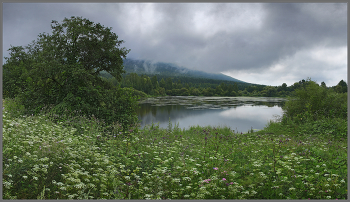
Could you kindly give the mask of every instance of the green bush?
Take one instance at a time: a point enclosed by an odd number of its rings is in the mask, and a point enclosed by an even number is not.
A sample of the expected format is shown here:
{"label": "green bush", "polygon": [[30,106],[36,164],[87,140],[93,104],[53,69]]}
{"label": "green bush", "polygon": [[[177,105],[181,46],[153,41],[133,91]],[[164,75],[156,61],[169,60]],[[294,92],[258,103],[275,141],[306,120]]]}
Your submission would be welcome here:
{"label": "green bush", "polygon": [[[68,94],[64,100],[59,104],[53,107],[49,110],[49,114],[53,121],[64,121],[70,116],[74,116],[73,111],[79,110],[82,115],[92,118],[95,118],[102,122],[106,125],[115,124],[120,124],[125,130],[131,126],[137,124],[138,118],[135,110],[138,107],[137,100],[139,97],[135,95],[134,91],[132,89],[124,88],[117,88],[110,90],[98,90],[90,88],[81,88],[74,94]],[[85,94],[90,96],[82,96]]]}
{"label": "green bush", "polygon": [[335,118],[335,117],[347,119],[347,93],[336,93],[331,89],[323,88],[313,81],[308,81],[308,85],[306,87],[295,90],[294,97],[290,97],[283,107],[284,113],[284,119],[289,118],[297,122],[313,121],[325,118]]}
{"label": "green bush", "polygon": [[299,135],[310,134],[324,135],[330,138],[340,137],[347,138],[347,93],[338,93],[333,90],[322,87],[313,81],[308,81],[306,86],[295,90],[294,97],[290,97],[283,107],[282,106],[284,113],[281,122],[284,127],[289,131]]}
{"label": "green bush", "polygon": [[21,115],[23,115],[24,111],[25,111],[24,106],[19,103],[18,99],[12,98],[7,98],[5,101],[3,98],[3,113],[7,113],[5,114],[10,118],[16,118],[20,116]]}

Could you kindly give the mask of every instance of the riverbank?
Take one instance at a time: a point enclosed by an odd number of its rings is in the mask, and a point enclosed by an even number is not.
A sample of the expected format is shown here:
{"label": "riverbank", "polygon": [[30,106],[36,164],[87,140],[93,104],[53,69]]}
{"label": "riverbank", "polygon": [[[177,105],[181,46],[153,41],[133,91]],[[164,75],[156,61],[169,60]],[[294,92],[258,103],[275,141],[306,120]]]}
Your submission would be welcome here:
{"label": "riverbank", "polygon": [[333,138],[326,134],[302,134],[299,129],[282,128],[279,123],[270,122],[264,130],[245,134],[238,134],[228,128],[202,127],[194,127],[184,130],[170,124],[167,129],[162,129],[155,125],[151,125],[142,130],[135,127],[126,132],[116,131],[109,136],[100,122],[76,116],[70,123],[52,123],[46,115],[32,116],[15,116],[11,114],[15,107],[10,110],[5,106],[3,113],[3,199],[180,199],[347,199],[347,138]]}

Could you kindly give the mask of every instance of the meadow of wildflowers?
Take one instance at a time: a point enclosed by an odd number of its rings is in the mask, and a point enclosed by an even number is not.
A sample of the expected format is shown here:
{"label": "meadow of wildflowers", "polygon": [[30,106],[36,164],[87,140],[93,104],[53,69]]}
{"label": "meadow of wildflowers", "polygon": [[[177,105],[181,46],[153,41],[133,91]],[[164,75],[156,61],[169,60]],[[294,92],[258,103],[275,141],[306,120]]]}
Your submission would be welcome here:
{"label": "meadow of wildflowers", "polygon": [[75,127],[62,123],[52,123],[44,114],[36,116],[12,116],[8,109],[3,108],[3,199],[10,199],[347,199],[347,139],[328,139],[327,136],[305,135],[294,136],[286,133],[272,133],[267,129],[252,133],[242,134],[225,127],[192,127],[188,130],[180,129],[177,125],[162,129],[155,125],[150,125],[143,129],[134,128],[124,132],[115,130],[113,134],[107,132],[95,122],[80,118],[75,119]]}

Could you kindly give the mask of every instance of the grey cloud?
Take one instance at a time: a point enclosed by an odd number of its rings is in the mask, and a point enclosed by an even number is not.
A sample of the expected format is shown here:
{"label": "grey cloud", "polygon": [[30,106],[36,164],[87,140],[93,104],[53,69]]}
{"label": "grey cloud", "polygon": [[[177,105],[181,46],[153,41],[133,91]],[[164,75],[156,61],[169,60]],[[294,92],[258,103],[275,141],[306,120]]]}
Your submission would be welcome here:
{"label": "grey cloud", "polygon": [[274,34],[273,37],[280,41],[285,41],[285,46],[290,46],[293,48],[301,48],[325,42],[331,42],[336,44],[334,45],[344,45],[347,39],[346,36],[347,29],[346,24],[346,10],[345,3],[343,7],[336,4],[321,4],[317,5],[313,4],[286,4],[266,4],[265,7],[268,14],[265,20],[265,24],[264,29],[273,30]]}
{"label": "grey cloud", "polygon": [[[248,69],[265,68],[282,59],[293,55],[298,51],[321,44],[337,44],[342,45],[346,44],[346,15],[339,14],[338,11],[347,13],[345,9],[334,4],[313,8],[305,9],[302,4],[263,4],[264,15],[261,29],[249,29],[235,30],[231,32],[220,31],[209,38],[205,38],[191,29],[191,15],[197,11],[195,9],[191,14],[189,8],[182,5],[177,5],[161,4],[159,12],[168,14],[163,16],[167,16],[152,33],[163,38],[158,44],[153,45],[150,50],[146,39],[143,47],[147,47],[147,52],[144,56],[150,59],[154,53],[153,59],[160,60],[177,60],[189,67],[200,66],[203,70],[212,72],[225,71],[233,68],[238,69]],[[230,13],[226,6],[218,5],[212,9],[209,16],[215,14],[227,16]],[[326,9],[330,13],[327,15],[328,21],[344,22],[337,25],[323,23],[317,18],[317,14],[323,13]],[[307,13],[310,9],[314,13]],[[157,51],[161,52],[160,56]]]}
{"label": "grey cloud", "polygon": [[[99,3],[93,4],[89,3],[51,4],[44,3],[18,4],[5,3],[3,7],[4,47],[4,57],[10,45],[26,45],[37,38],[38,33],[51,32],[50,26],[51,20],[63,21],[64,17],[79,16],[87,18],[96,23],[98,22],[107,27],[112,27],[112,31],[116,33],[120,39],[126,41],[122,45],[131,50],[127,58],[150,60],[154,62],[162,62],[175,63],[184,67],[216,73],[233,71],[240,72],[259,72],[267,74],[271,66],[288,61],[289,68],[298,69],[298,66],[303,66],[304,73],[297,71],[291,71],[296,79],[308,73],[307,69],[313,69],[312,64],[324,68],[328,66],[319,61],[306,62],[310,57],[298,57],[298,61],[291,61],[299,53],[318,48],[327,49],[347,46],[347,3],[341,3],[253,3],[145,3]],[[320,80],[326,74],[320,71]],[[336,68],[346,68],[338,66],[332,65]]]}
{"label": "grey cloud", "polygon": [[[52,20],[56,20],[60,21],[64,19],[60,16],[65,16],[70,17],[69,13],[73,14],[70,7],[65,7],[61,4],[42,4],[28,3],[18,3],[14,4],[10,3],[3,3],[3,20],[4,42],[4,46],[7,47],[11,44],[15,46],[20,45],[24,46],[28,44],[33,40],[37,39],[38,34],[45,32],[50,34],[51,30],[50,24]],[[9,39],[6,42],[5,39]]]}

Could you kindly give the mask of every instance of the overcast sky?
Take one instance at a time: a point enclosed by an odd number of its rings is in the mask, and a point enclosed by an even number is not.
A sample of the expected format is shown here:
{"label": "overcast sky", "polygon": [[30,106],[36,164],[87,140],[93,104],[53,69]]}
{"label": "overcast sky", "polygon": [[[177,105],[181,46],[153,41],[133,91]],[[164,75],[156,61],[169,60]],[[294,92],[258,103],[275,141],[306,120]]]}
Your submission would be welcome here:
{"label": "overcast sky", "polygon": [[278,86],[285,83],[289,86],[298,81],[309,77],[319,83],[323,81],[329,86],[334,86],[342,79],[347,82],[347,3],[341,3],[201,3],[3,3],[3,56],[8,56],[8,50],[11,46],[25,46],[37,38],[39,33],[51,33],[50,25],[52,20],[62,21],[65,17],[80,16],[110,28],[118,35],[119,39],[126,41],[121,46],[131,50],[127,57],[131,59],[143,59],[155,62],[162,62],[173,63],[190,69],[206,71],[212,73],[222,73],[247,82],[267,85]]}

